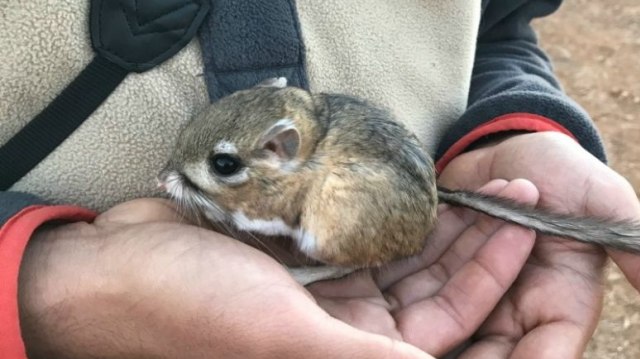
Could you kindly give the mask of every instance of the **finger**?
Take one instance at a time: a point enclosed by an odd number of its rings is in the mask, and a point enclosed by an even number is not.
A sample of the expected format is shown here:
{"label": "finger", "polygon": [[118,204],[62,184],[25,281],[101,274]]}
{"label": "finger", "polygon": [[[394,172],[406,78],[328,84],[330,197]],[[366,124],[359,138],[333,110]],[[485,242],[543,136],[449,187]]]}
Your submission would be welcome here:
{"label": "finger", "polygon": [[[441,267],[445,273],[454,273],[472,258],[478,249],[482,247],[488,238],[506,223],[491,216],[478,213],[470,210],[466,210],[467,213],[473,213],[471,222],[468,222],[470,226],[438,261],[437,267]],[[534,206],[539,198],[539,193],[533,184],[526,180],[518,179],[510,182],[497,193],[498,196],[515,200],[518,202]]]}
{"label": "finger", "polygon": [[[438,225],[430,235],[424,250],[419,256],[405,259],[394,262],[381,268],[373,273],[376,282],[380,288],[384,290],[395,283],[411,274],[423,269],[434,263],[450,246],[452,242],[459,238],[461,234],[469,228],[473,221],[473,217],[477,216],[477,212],[454,207],[447,205],[439,205],[438,221]],[[499,194],[509,183],[504,180],[493,180],[482,187],[479,191],[486,194]],[[481,240],[476,240],[477,243],[482,244]]]}
{"label": "finger", "polygon": [[377,297],[357,298],[336,298],[316,297],[317,304],[329,314],[333,317],[353,327],[370,333],[382,335],[397,340],[402,340],[401,333],[397,330],[395,321],[389,312],[388,305],[381,295]]}
{"label": "finger", "polygon": [[414,294],[420,290],[406,291],[392,291],[402,307],[408,303],[412,303],[396,314],[399,329],[406,341],[436,356],[444,353],[473,333],[486,318],[515,279],[530,253],[534,243],[535,233],[518,226],[506,224],[493,234],[487,243],[476,254],[474,258],[457,271],[433,297],[420,298]]}
{"label": "finger", "polygon": [[371,276],[370,271],[365,269],[357,271],[339,279],[315,282],[307,286],[307,290],[315,296],[346,298],[344,297],[355,298],[381,296],[380,290],[376,285]]}
{"label": "finger", "polygon": [[[506,223],[503,221],[466,209],[458,212],[450,211],[442,214],[438,226],[429,241],[430,243],[451,242],[452,237],[455,241],[443,255],[437,254],[441,258],[434,264],[435,259],[429,258],[430,253],[425,253],[418,259],[404,261],[405,266],[394,270],[381,270],[376,277],[377,282],[383,290],[396,283],[402,279],[402,283],[398,283],[398,291],[405,292],[402,288],[407,288],[406,292],[418,294],[423,297],[430,296],[434,294],[450,276],[471,259],[480,247],[484,245],[493,233]],[[534,205],[538,199],[538,192],[531,182],[523,180],[516,180],[509,182],[495,179],[479,190],[483,193],[511,198],[517,201]],[[416,285],[420,285],[423,291],[408,290]],[[428,266],[430,270],[422,270]],[[411,272],[416,274],[410,276]],[[427,246],[426,251],[430,250]]]}
{"label": "finger", "polygon": [[[606,218],[615,218],[637,223],[640,216],[640,205],[634,190],[625,179],[620,179],[616,185],[609,184],[610,187],[600,191],[610,191],[613,193],[606,193],[605,198],[616,198],[616,201],[603,200],[590,202],[589,212],[596,216],[600,216]],[[615,262],[631,284],[636,290],[640,292],[640,254],[625,252],[613,249],[607,248],[607,253]]]}
{"label": "finger", "polygon": [[534,359],[543,358],[548,359],[581,358],[587,344],[582,335],[580,328],[569,322],[561,321],[544,325],[536,328],[519,340],[510,336],[494,335],[484,337],[469,347],[459,358],[464,359],[503,358],[524,359]]}
{"label": "finger", "polygon": [[615,262],[631,284],[639,293],[640,291],[640,255],[631,253],[623,252],[615,250],[607,250],[607,252]]}
{"label": "finger", "polygon": [[[473,190],[473,191],[489,195],[495,195],[508,196],[502,193],[511,182],[504,179],[493,179],[482,186]],[[472,224],[480,214],[480,213],[469,209],[465,207],[445,204],[445,211],[451,212],[457,219],[462,221],[468,225]]]}
{"label": "finger", "polygon": [[[491,174],[492,164],[494,160],[495,148],[485,148],[471,151],[461,154],[451,161],[438,176],[438,184],[450,189],[475,189],[481,187],[489,179],[496,177]],[[471,174],[463,177],[459,174]]]}
{"label": "finger", "polygon": [[337,280],[317,282],[306,287],[309,292],[314,296],[318,305],[331,316],[356,328],[372,333],[379,334],[395,339],[402,340],[401,336],[396,327],[395,322],[390,314],[391,306],[385,299],[371,277],[367,272],[353,274],[345,278]]}
{"label": "finger", "polygon": [[507,338],[500,336],[491,336],[474,343],[466,348],[463,352],[458,354],[455,358],[462,359],[480,359],[487,358],[496,359],[509,358],[516,344],[516,340]]}

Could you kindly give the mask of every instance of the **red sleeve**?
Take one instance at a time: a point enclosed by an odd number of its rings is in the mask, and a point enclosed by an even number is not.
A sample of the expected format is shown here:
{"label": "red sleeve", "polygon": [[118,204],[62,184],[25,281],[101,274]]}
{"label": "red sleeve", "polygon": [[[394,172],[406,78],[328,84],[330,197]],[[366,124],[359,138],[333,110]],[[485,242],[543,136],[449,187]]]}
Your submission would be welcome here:
{"label": "red sleeve", "polygon": [[18,303],[18,275],[22,257],[27,243],[33,233],[39,226],[48,221],[55,220],[80,221],[92,221],[97,214],[84,208],[69,206],[43,206],[39,205],[25,208],[10,219],[0,229],[0,283],[3,283],[0,287],[0,351],[2,359],[26,359],[26,354],[20,331]]}
{"label": "red sleeve", "polygon": [[575,140],[575,136],[559,123],[545,117],[533,114],[525,113],[513,113],[498,117],[477,127],[452,145],[436,163],[436,170],[438,173],[442,172],[449,162],[461,153],[473,143],[485,136],[500,132],[517,130],[522,131],[539,132],[550,131],[559,132],[569,136]]}

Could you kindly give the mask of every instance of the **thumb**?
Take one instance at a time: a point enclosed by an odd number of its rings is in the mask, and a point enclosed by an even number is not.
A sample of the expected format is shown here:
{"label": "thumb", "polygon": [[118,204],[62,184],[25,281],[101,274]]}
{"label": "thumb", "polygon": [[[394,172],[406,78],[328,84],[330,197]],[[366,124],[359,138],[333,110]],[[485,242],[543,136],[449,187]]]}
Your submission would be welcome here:
{"label": "thumb", "polygon": [[437,180],[439,185],[449,189],[458,189],[475,190],[483,186],[493,178],[491,173],[492,163],[494,159],[495,148],[491,147],[487,148],[483,148],[460,154],[449,162],[440,172]]}
{"label": "thumb", "polygon": [[173,202],[164,199],[156,198],[141,198],[121,203],[100,214],[93,223],[100,226],[118,226],[156,222],[175,222],[189,224],[188,219],[178,211]]}
{"label": "thumb", "polygon": [[640,255],[616,250],[607,249],[607,252],[624,274],[633,287],[640,293]]}
{"label": "thumb", "polygon": [[308,342],[299,344],[307,348],[304,358],[343,358],[382,359],[433,359],[433,357],[423,352],[417,348],[409,344],[380,335],[368,333],[364,331],[354,328],[336,319],[327,316],[314,330],[316,335],[307,337]]}

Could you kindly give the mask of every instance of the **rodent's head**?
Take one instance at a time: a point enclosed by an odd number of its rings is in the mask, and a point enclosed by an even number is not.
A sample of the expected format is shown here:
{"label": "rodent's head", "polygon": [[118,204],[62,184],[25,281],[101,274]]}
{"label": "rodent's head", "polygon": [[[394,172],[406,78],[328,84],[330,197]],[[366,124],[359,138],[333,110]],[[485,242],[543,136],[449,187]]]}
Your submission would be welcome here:
{"label": "rodent's head", "polygon": [[[175,199],[207,216],[209,220],[232,223],[240,229],[248,229],[257,224],[247,218],[280,219],[284,223],[270,223],[275,227],[288,228],[295,223],[295,202],[297,197],[303,195],[304,182],[301,178],[301,167],[313,152],[324,130],[322,120],[322,102],[308,92],[301,89],[283,86],[281,78],[266,85],[260,85],[250,89],[237,92],[212,104],[183,129],[168,163],[159,176],[159,182]],[[273,228],[273,234],[284,234],[282,228]]]}

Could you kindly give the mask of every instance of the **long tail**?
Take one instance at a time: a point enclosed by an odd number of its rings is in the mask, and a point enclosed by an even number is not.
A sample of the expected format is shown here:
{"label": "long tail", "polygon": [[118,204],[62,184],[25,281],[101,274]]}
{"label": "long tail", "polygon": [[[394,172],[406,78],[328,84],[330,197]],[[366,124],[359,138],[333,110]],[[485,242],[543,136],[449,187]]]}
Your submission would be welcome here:
{"label": "long tail", "polygon": [[453,205],[467,207],[494,217],[532,229],[544,234],[574,239],[581,242],[592,244],[596,244],[629,252],[640,253],[640,224],[629,221],[610,221],[589,217],[577,217],[553,213],[527,207],[508,199],[467,191],[454,191],[439,187],[438,194],[440,200]]}

